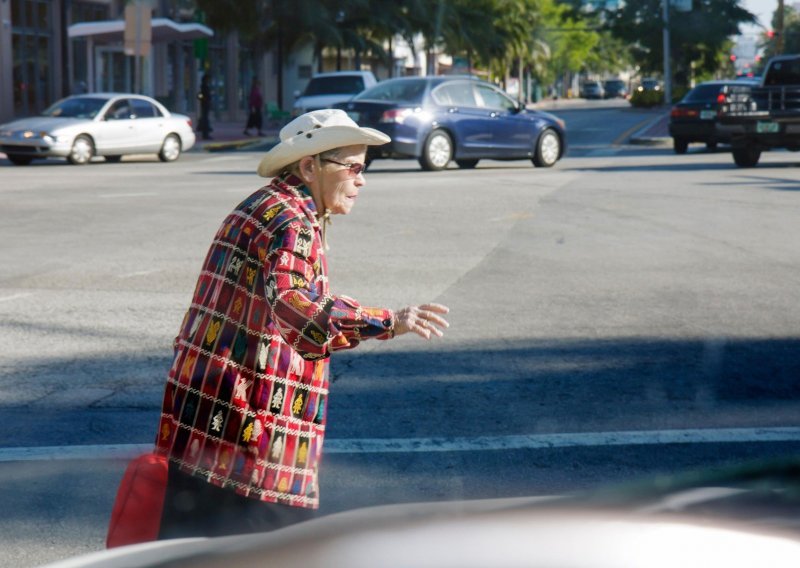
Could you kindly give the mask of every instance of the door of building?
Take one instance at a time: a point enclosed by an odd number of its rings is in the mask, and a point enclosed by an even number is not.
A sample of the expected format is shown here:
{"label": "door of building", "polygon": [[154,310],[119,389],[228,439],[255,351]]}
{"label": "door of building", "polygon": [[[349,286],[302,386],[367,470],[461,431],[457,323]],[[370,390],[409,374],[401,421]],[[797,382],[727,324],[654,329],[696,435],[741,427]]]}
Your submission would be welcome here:
{"label": "door of building", "polygon": [[95,58],[96,80],[95,91],[102,92],[132,92],[134,81],[134,71],[131,57],[125,56],[122,46],[98,46],[95,51]]}

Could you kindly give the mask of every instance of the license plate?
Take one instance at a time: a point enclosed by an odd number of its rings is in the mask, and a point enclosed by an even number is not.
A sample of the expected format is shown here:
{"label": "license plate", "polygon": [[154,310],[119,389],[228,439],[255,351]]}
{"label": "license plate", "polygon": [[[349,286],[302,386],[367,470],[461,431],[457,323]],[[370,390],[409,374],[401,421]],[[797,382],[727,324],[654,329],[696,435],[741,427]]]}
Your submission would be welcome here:
{"label": "license plate", "polygon": [[757,133],[777,133],[780,131],[779,124],[775,122],[763,121],[759,121],[756,125],[756,129]]}
{"label": "license plate", "polygon": [[354,121],[358,123],[360,119],[360,113],[355,111],[346,111],[348,116]]}
{"label": "license plate", "polygon": [[700,113],[700,119],[705,120],[712,120],[716,118],[718,113],[714,110],[701,110]]}

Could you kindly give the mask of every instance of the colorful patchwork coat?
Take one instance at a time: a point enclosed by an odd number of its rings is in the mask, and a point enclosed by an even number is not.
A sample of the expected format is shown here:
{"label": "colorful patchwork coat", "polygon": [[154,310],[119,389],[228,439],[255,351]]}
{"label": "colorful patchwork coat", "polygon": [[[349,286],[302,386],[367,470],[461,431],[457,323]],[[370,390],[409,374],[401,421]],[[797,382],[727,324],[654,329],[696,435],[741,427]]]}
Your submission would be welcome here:
{"label": "colorful patchwork coat", "polygon": [[190,306],[175,342],[175,354],[166,385],[156,449],[185,472],[254,499],[307,508],[318,508],[318,465],[322,451],[328,394],[328,364],[331,351],[352,348],[367,338],[387,339],[393,335],[394,316],[391,310],[361,307],[354,299],[330,294],[320,225],[310,191],[294,176],[284,176],[252,194],[229,214],[217,233],[204,262]]}

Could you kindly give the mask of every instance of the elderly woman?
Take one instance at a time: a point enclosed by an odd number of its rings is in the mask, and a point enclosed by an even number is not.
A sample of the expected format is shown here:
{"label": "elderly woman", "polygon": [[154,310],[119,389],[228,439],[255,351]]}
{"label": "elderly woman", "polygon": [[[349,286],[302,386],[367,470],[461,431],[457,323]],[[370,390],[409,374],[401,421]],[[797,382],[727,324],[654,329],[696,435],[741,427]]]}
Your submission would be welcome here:
{"label": "elderly woman", "polygon": [[412,331],[426,339],[443,334],[445,306],[429,303],[397,310],[363,307],[351,297],[330,294],[327,276],[325,231],[330,214],[349,214],[364,184],[366,146],[385,144],[390,138],[376,130],[360,127],[341,110],[319,110],[298,117],[280,131],[280,143],[267,153],[258,167],[259,175],[275,179],[248,197],[228,215],[216,235],[205,260],[190,305],[174,345],[175,354],[166,387],[155,451],[169,459],[169,477],[159,537],[212,536],[270,530],[310,518],[319,503],[318,468],[323,446],[328,396],[328,360],[333,351],[353,348],[366,339],[389,339]]}

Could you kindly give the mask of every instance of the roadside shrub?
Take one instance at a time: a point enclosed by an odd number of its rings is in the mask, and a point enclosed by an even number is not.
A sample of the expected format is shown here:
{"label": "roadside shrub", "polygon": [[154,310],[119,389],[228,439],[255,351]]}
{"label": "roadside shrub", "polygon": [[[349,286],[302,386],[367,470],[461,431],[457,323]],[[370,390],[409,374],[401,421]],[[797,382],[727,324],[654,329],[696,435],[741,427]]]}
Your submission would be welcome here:
{"label": "roadside shrub", "polygon": [[664,95],[662,91],[634,91],[630,98],[631,106],[648,108],[658,106],[663,104]]}

